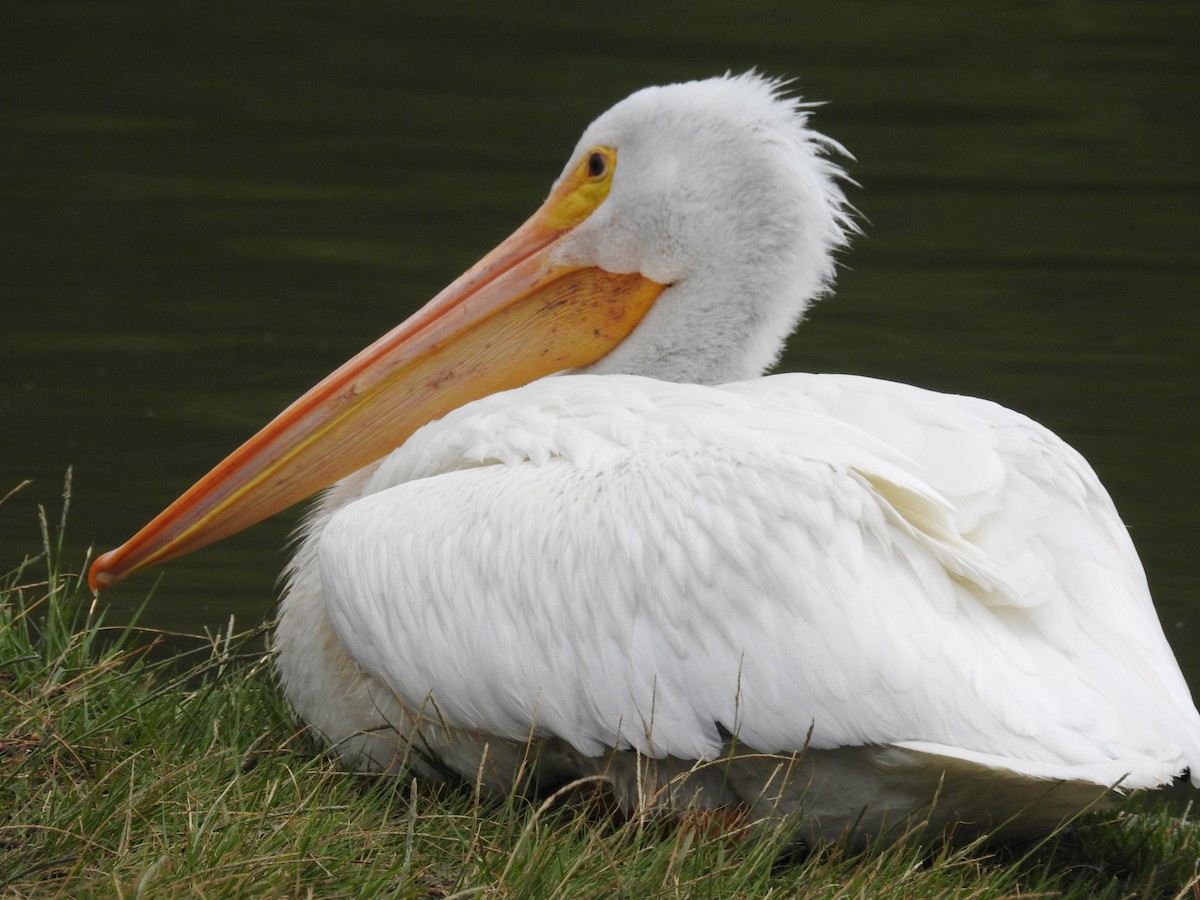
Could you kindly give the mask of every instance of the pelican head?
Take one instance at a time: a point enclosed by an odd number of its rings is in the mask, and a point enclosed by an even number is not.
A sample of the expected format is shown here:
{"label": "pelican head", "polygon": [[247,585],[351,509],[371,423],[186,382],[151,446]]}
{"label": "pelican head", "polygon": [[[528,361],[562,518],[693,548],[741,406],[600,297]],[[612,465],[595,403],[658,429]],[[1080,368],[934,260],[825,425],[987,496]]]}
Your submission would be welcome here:
{"label": "pelican head", "polygon": [[637,329],[590,368],[596,373],[640,374],[665,380],[712,384],[760,376],[774,361],[809,303],[829,287],[834,275],[834,250],[844,244],[853,228],[839,181],[844,174],[825,154],[845,154],[840,146],[807,127],[808,107],[782,94],[779,82],[750,74],[642,89],[604,113],[584,132],[559,183],[590,153],[608,148],[615,159],[608,199],[561,239],[554,252],[559,261],[615,272],[635,273],[671,288],[663,292]]}
{"label": "pelican head", "polygon": [[645,89],[617,104],[588,127],[542,207],[518,230],[411,317],[320,382],[208,474],[123,546],[98,558],[89,575],[94,590],[108,587],[136,570],[170,559],[242,530],[391,452],[421,426],[474,399],[564,371],[640,374],[667,380],[714,383],[757,375],[774,362],[786,337],[813,298],[828,288],[834,273],[833,255],[853,229],[839,180],[843,173],[827,156],[839,146],[808,128],[808,107],[783,94],[780,83],[752,73]]}

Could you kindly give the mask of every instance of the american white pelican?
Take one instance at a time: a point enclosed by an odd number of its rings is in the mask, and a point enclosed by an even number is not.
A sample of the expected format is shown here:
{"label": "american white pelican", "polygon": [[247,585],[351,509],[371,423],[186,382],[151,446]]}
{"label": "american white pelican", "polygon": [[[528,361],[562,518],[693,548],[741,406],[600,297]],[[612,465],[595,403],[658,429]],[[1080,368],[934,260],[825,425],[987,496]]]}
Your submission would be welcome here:
{"label": "american white pelican", "polygon": [[529,776],[544,782],[600,773],[625,805],[735,806],[753,817],[802,809],[809,835],[874,834],[930,812],[933,826],[1046,828],[1116,787],[1157,788],[1188,772],[1200,785],[1200,718],[1156,617],[1136,552],[1107,494],[1083,459],[1047,429],[995,403],[854,376],[790,374],[761,378],[809,303],[831,285],[835,253],[852,230],[830,141],[808,128],[808,109],[754,74],[640,90],[588,127],[546,202],[521,228],[418,313],[317,385],[90,573],[95,588],[230,534],[334,482],[309,518],[289,575],[275,643],[282,685],[298,713],[346,765],[380,769],[406,765],[430,777],[449,771],[503,792]]}

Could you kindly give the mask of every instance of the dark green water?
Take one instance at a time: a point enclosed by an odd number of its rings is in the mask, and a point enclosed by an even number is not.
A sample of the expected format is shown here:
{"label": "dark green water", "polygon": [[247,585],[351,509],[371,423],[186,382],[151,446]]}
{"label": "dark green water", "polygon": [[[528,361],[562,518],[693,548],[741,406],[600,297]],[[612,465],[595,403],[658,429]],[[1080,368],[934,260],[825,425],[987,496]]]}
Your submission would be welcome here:
{"label": "dark green water", "polygon": [[[69,558],[115,546],[302,390],[413,309],[512,229],[541,199],[584,125],[613,102],[642,85],[749,68],[795,77],[807,97],[832,101],[817,115],[820,127],[850,148],[866,234],[846,256],[837,296],[819,306],[792,342],[784,367],[861,373],[999,400],[1048,424],[1086,453],[1115,497],[1142,553],[1168,633],[1194,686],[1200,685],[1200,553],[1196,552],[1200,250],[1200,52],[1200,3],[1188,2],[689,4],[462,3],[416,13],[400,3],[9,2],[0,9],[0,493],[26,477],[36,482],[0,509],[0,560],[7,569],[38,547],[37,504],[57,509],[63,471],[74,465]],[[247,626],[270,612],[292,515],[282,516],[228,542],[134,579],[106,597],[123,616],[160,580],[146,622],[187,630],[222,626],[232,612]]]}

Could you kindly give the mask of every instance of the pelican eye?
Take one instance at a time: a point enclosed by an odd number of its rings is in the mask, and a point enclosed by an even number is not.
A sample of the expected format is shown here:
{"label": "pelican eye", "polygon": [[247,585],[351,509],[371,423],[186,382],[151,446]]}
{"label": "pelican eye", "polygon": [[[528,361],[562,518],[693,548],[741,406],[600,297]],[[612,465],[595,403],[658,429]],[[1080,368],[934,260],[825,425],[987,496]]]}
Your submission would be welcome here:
{"label": "pelican eye", "polygon": [[593,151],[588,158],[588,173],[589,177],[595,179],[603,177],[607,173],[608,163],[604,154],[599,151]]}
{"label": "pelican eye", "polygon": [[593,213],[604,201],[608,195],[616,166],[616,149],[610,146],[597,146],[582,154],[573,168],[563,179],[555,192],[547,202],[546,224],[551,228],[564,229],[576,226]]}

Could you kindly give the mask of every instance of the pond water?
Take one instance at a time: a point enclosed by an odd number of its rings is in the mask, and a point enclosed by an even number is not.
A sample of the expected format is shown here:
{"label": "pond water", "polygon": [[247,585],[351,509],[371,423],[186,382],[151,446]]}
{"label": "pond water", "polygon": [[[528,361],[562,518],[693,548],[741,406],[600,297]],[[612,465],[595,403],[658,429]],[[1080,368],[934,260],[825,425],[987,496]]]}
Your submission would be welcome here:
{"label": "pond water", "polygon": [[[1196,165],[1200,100],[1200,3],[1022,3],[686,4],[457,3],[415,12],[389,0],[343,4],[187,2],[89,3],[7,3],[0,15],[6,50],[0,56],[0,342],[0,495],[26,477],[35,482],[0,508],[0,559],[7,570],[38,548],[37,505],[56,518],[64,470],[75,467],[66,559],[79,567],[86,549],[114,547],[311,383],[406,315],[517,225],[540,201],[584,125],[619,98],[643,85],[750,68],[792,77],[806,98],[832,101],[816,113],[818,127],[849,147],[865,235],[845,256],[836,296],[818,305],[792,341],[781,369],[854,372],[991,398],[1040,419],[1082,450],[1110,489],[1141,550],[1162,617],[1194,689],[1200,686],[1200,553],[1196,552],[1200,179]],[[144,622],[185,631],[222,627],[232,613],[247,627],[271,612],[293,510],[222,544],[137,577],[104,597],[122,618],[154,590]]]}

